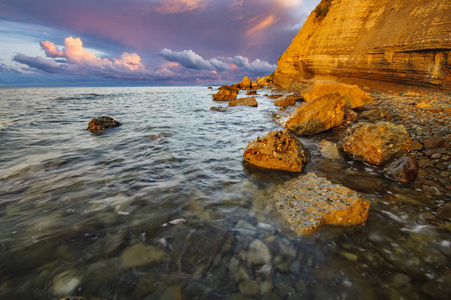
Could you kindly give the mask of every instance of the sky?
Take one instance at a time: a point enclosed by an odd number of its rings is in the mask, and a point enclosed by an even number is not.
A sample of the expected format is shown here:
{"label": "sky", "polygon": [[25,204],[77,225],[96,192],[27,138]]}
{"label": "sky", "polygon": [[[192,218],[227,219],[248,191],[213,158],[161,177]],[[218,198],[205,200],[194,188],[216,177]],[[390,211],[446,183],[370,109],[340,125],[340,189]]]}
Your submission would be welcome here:
{"label": "sky", "polygon": [[277,61],[302,26],[307,17],[321,0],[57,0],[0,0],[0,87],[17,86],[119,86],[142,85],[208,85],[240,82],[245,75],[254,79],[271,74],[277,68]]}

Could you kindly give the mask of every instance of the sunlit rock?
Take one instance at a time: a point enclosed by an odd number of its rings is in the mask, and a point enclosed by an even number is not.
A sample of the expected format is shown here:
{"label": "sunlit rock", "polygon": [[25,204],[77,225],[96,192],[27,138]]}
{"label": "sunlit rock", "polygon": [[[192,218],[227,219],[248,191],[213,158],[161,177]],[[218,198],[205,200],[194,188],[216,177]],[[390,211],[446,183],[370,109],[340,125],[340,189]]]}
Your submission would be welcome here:
{"label": "sunlit rock", "polygon": [[302,99],[302,97],[301,96],[291,95],[286,95],[288,96],[281,97],[277,99],[274,103],[277,106],[287,107],[288,106],[293,106],[295,105],[297,101],[301,101]]}
{"label": "sunlit rock", "polygon": [[344,108],[346,101],[344,97],[337,94],[330,94],[317,98],[311,102],[305,103],[298,107],[292,114],[286,124],[286,128],[299,135],[313,135],[339,125],[343,122],[345,112]]}
{"label": "sunlit rock", "polygon": [[418,163],[416,159],[410,156],[403,156],[386,165],[383,170],[385,176],[389,178],[397,181],[406,182],[406,183],[412,181],[417,176],[419,167]]}
{"label": "sunlit rock", "polygon": [[338,94],[345,97],[346,101],[345,110],[359,107],[363,105],[372,103],[374,102],[373,98],[362,90],[356,85],[351,85],[332,83],[317,81],[311,86],[305,90],[301,92],[303,98],[305,102],[309,102],[315,99],[328,94]]}
{"label": "sunlit rock", "polygon": [[324,178],[318,177],[314,173],[310,173],[276,186],[274,193],[270,198],[276,209],[286,221],[293,231],[301,235],[312,233],[319,229],[323,224],[338,225],[354,225],[364,223],[367,219],[370,202],[361,199],[358,193],[344,186],[332,183]]}
{"label": "sunlit rock", "polygon": [[66,272],[61,273],[54,278],[53,283],[53,291],[54,295],[59,296],[70,296],[75,290],[79,285],[81,281],[79,277],[74,276],[70,271],[66,271]]}
{"label": "sunlit rock", "polygon": [[224,85],[220,87],[218,92],[217,93],[212,95],[213,99],[217,101],[227,101],[236,99],[237,95],[238,95],[239,89],[234,86],[233,86]]}
{"label": "sunlit rock", "polygon": [[249,77],[245,76],[242,81],[243,82],[238,83],[239,88],[242,89],[248,89],[252,88],[252,83]]}
{"label": "sunlit rock", "polygon": [[378,165],[379,165],[386,161],[399,151],[403,149],[409,149],[411,139],[404,125],[397,125],[390,122],[379,122],[375,124],[367,123],[359,123],[348,129],[347,134],[343,142],[343,149],[346,153],[355,158],[361,160]]}
{"label": "sunlit rock", "polygon": [[255,98],[251,97],[247,97],[245,98],[241,98],[233,100],[229,102],[229,106],[244,106],[257,107],[258,105],[258,103]]}
{"label": "sunlit rock", "polygon": [[265,168],[283,170],[295,172],[301,172],[304,165],[309,161],[310,153],[308,149],[304,147],[300,140],[293,136],[285,129],[281,131],[274,131],[270,132],[261,138],[259,138],[249,143],[244,152],[244,160],[254,165]]}
{"label": "sunlit rock", "polygon": [[92,119],[88,125],[88,126],[87,130],[93,131],[102,130],[109,128],[117,127],[121,125],[121,123],[108,116],[103,116],[101,117]]}

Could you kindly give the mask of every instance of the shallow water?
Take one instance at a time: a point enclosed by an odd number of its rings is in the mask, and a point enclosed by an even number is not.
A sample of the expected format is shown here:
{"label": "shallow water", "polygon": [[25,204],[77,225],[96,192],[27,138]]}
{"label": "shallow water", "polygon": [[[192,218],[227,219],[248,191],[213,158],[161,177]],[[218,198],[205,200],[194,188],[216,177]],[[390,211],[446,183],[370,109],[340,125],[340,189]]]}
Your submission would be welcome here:
{"label": "shallow water", "polygon": [[[211,92],[204,87],[150,87],[146,88],[70,88],[0,89],[0,299],[56,299],[79,296],[109,299],[231,299],[251,298],[272,299],[403,299],[448,299],[451,276],[449,259],[451,252],[450,223],[435,217],[435,210],[451,198],[433,186],[424,186],[420,178],[409,184],[397,183],[384,178],[378,167],[344,158],[332,161],[315,154],[303,173],[312,172],[357,190],[371,205],[368,221],[364,226],[337,228],[328,226],[308,237],[295,236],[272,209],[267,197],[272,186],[300,175],[255,168],[243,163],[242,154],[248,142],[280,127],[279,123],[289,112],[278,112],[271,100],[261,95],[270,91],[261,90],[257,97],[259,108],[233,107],[224,112],[211,111],[209,107],[228,104],[212,101]],[[96,134],[85,131],[90,118],[108,115],[122,123],[121,127]],[[334,137],[330,132],[302,141],[315,153],[320,139]]]}

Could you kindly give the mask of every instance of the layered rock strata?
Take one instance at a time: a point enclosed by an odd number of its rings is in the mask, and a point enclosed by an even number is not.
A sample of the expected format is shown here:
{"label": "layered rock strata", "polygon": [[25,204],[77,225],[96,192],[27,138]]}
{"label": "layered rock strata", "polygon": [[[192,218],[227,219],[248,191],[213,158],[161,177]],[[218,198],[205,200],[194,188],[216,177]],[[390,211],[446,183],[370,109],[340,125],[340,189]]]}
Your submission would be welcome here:
{"label": "layered rock strata", "polygon": [[244,160],[254,165],[269,169],[275,169],[296,172],[301,172],[304,165],[310,160],[310,152],[304,146],[300,140],[293,136],[286,130],[274,131],[270,132],[261,138],[260,137],[249,143],[244,152]]}
{"label": "layered rock strata", "polygon": [[338,225],[354,225],[364,223],[367,219],[370,203],[362,199],[357,192],[343,186],[332,183],[324,178],[318,177],[313,173],[309,173],[277,186],[271,198],[277,211],[282,215],[293,231],[301,235],[313,233],[320,228],[323,224]]}
{"label": "layered rock strata", "polygon": [[414,1],[396,0],[324,0],[310,15],[288,48],[279,59],[274,78],[275,83],[285,88],[303,79],[319,79],[323,78],[338,79],[347,77],[425,86],[432,86],[451,89],[451,1],[418,0]]}

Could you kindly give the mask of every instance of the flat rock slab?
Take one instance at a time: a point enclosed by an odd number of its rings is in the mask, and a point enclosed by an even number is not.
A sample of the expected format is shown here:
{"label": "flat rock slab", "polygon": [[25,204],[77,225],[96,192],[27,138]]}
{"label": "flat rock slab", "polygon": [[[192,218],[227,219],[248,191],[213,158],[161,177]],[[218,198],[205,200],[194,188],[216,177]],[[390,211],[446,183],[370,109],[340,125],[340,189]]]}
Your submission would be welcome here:
{"label": "flat rock slab", "polygon": [[251,97],[247,97],[245,98],[241,98],[233,100],[229,102],[229,106],[244,106],[257,107],[258,105],[258,103],[255,98]]}
{"label": "flat rock slab", "polygon": [[300,140],[293,136],[286,130],[274,131],[270,132],[261,138],[259,137],[255,140],[249,143],[244,152],[244,160],[254,165],[265,168],[283,170],[295,172],[301,172],[304,165],[309,161],[310,153],[308,149],[304,146]]}
{"label": "flat rock slab", "polygon": [[341,185],[335,184],[324,178],[318,177],[314,173],[310,173],[276,186],[275,191],[271,197],[276,209],[288,223],[293,231],[300,235],[309,234],[318,230],[323,224],[338,225],[355,225],[363,223],[367,220],[370,202],[361,199],[357,192]]}

